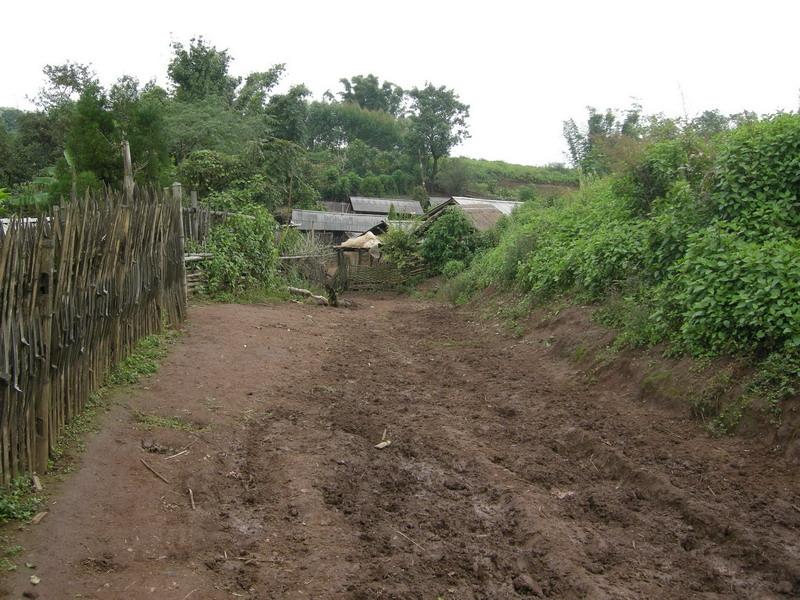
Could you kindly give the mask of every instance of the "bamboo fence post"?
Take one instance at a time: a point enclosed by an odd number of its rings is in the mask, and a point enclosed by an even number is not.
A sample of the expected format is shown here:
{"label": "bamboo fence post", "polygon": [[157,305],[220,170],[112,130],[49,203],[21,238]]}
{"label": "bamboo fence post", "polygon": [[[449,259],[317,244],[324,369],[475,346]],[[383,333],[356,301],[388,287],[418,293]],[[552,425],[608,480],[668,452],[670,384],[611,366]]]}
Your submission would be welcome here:
{"label": "bamboo fence post", "polygon": [[130,147],[128,140],[123,140],[122,145],[123,164],[124,172],[124,178],[123,185],[126,204],[127,203],[132,205],[134,192],[134,183],[132,163]]}
{"label": "bamboo fence post", "polygon": [[192,190],[190,193],[191,203],[191,219],[190,223],[191,225],[190,238],[195,241],[199,241],[198,222],[198,194],[196,190]]}
{"label": "bamboo fence post", "polygon": [[183,275],[183,292],[182,296],[184,299],[188,297],[188,285],[186,277],[185,262],[185,238],[183,217],[182,194],[182,187],[179,182],[175,182],[172,186],[173,203],[175,203],[179,221],[179,235],[178,246],[179,258],[181,262]]}
{"label": "bamboo fence post", "polygon": [[51,355],[53,300],[52,288],[53,270],[54,240],[50,237],[43,237],[40,244],[39,257],[38,305],[41,323],[42,358],[43,362],[41,369],[41,388],[36,404],[35,418],[36,424],[36,444],[35,467],[37,472],[42,473],[46,471],[49,458],[50,443],[51,381]]}

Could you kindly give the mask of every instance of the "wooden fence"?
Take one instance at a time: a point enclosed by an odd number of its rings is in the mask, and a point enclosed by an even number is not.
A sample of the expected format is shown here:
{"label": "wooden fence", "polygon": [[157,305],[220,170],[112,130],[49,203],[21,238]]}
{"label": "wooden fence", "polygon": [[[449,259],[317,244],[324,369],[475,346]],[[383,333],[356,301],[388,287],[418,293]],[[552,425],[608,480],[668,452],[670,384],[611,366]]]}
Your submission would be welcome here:
{"label": "wooden fence", "polygon": [[186,317],[186,299],[182,217],[179,185],[169,194],[161,195],[137,190],[124,195],[109,193],[54,209],[35,223],[12,221],[0,238],[0,469],[5,483],[21,472],[45,471],[50,453],[65,425],[81,411],[89,395],[100,386],[110,369],[127,355],[141,337],[159,331],[164,323],[176,325]]}
{"label": "wooden fence", "polygon": [[[190,204],[183,207],[183,225],[184,237],[187,241],[191,240],[197,246],[202,246],[206,239],[211,229],[215,226],[224,222],[227,217],[238,214],[232,212],[213,210],[198,203],[197,191],[190,191]],[[248,215],[238,215],[245,218],[254,218]],[[169,188],[164,188],[165,194],[168,194]]]}

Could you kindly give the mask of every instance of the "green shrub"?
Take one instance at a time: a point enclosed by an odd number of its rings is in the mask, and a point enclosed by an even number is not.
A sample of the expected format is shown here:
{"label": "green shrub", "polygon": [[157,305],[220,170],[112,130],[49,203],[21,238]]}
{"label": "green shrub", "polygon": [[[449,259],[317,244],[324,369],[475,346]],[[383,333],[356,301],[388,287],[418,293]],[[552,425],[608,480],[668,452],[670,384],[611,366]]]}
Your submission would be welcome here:
{"label": "green shrub", "polygon": [[796,234],[800,225],[800,158],[800,115],[783,114],[758,122],[746,123],[730,134],[721,151],[715,170],[714,198],[719,217],[724,220],[737,221],[742,225],[740,232],[748,237],[774,235],[778,229],[787,229]]}
{"label": "green shrub", "polygon": [[420,261],[419,244],[418,238],[411,232],[397,227],[392,227],[382,236],[381,255],[382,259],[394,265],[401,270],[417,265]]}
{"label": "green shrub", "polygon": [[270,287],[276,284],[277,251],[275,239],[277,224],[269,212],[258,206],[240,207],[249,215],[232,215],[211,230],[206,243],[206,248],[213,256],[204,263],[208,279],[208,290],[211,294],[222,292],[240,292],[252,287]]}
{"label": "green shrub", "polygon": [[449,207],[444,210],[441,216],[435,219],[426,232],[421,249],[422,257],[433,272],[440,273],[447,262],[453,260],[468,262],[474,253],[478,244],[478,237],[472,225],[463,213],[454,207]]}
{"label": "green shrub", "polygon": [[442,269],[442,275],[447,278],[451,279],[455,277],[464,271],[465,266],[463,261],[459,260],[451,260],[446,263]]}
{"label": "green shrub", "polygon": [[793,239],[774,239],[763,242],[745,241],[737,231],[721,226],[715,226],[692,236],[685,256],[676,273],[678,280],[674,301],[682,316],[681,337],[693,352],[735,352],[764,350],[781,347],[787,343],[800,347],[800,241]]}
{"label": "green shrub", "polygon": [[26,521],[33,517],[42,502],[42,498],[33,494],[31,488],[30,479],[24,476],[20,476],[11,481],[9,486],[0,490],[0,523],[3,523],[14,520],[19,521]]}

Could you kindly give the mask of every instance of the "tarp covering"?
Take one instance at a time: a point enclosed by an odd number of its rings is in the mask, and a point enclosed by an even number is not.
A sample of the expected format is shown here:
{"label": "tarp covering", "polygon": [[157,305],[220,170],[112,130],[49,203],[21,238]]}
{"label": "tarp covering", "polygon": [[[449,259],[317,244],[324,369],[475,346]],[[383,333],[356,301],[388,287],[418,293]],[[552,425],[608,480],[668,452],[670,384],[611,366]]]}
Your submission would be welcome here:
{"label": "tarp covering", "polygon": [[381,244],[381,240],[370,231],[369,231],[359,236],[347,240],[340,245],[341,248],[364,249],[370,249]]}

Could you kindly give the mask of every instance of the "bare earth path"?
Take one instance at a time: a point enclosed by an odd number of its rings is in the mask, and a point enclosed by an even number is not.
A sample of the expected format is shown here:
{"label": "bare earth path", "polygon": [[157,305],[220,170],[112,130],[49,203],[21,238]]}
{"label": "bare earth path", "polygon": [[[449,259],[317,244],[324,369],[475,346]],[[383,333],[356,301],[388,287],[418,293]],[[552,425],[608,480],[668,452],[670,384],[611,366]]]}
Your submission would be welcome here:
{"label": "bare earth path", "polygon": [[[287,304],[264,306],[209,305],[192,308],[188,329],[157,374],[121,397],[90,441],[80,469],[58,488],[45,521],[17,535],[25,549],[17,563],[33,562],[42,583],[34,587],[27,567],[5,577],[6,597],[56,599],[334,599],[675,598],[783,598],[800,597],[800,475],[755,441],[709,438],[694,421],[634,398],[631,390],[590,385],[553,354],[540,331],[514,340],[445,306],[403,299],[364,297],[347,311]],[[135,415],[178,416],[202,431],[142,430]],[[170,482],[160,481],[141,464],[142,457]],[[376,450],[385,430],[391,446]],[[192,488],[197,509],[191,509],[187,488]]]}

